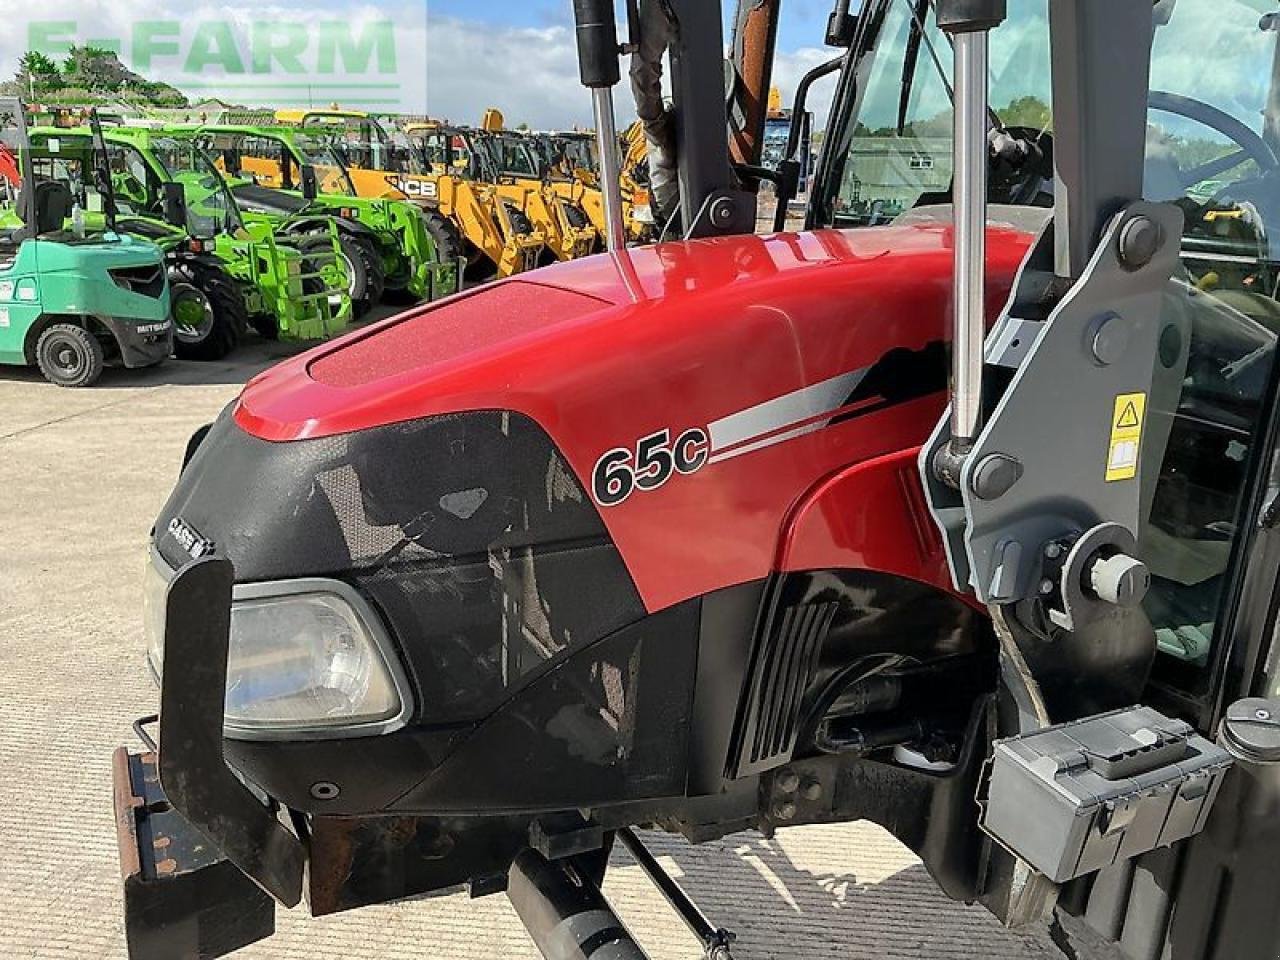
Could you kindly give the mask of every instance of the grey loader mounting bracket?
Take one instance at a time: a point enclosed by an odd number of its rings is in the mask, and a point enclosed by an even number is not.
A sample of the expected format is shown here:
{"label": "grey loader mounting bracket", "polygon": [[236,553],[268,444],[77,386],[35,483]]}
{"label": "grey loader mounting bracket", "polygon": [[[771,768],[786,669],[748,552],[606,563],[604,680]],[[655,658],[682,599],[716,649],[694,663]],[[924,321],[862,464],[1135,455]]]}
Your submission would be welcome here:
{"label": "grey loader mounting bracket", "polygon": [[1052,224],[1024,264],[1008,306],[986,342],[983,380],[989,385],[1006,384],[950,483],[935,466],[951,441],[950,420],[944,418],[921,453],[920,466],[933,514],[942,531],[956,588],[970,588],[986,604],[1008,604],[1035,598],[1043,599],[1054,624],[1071,631],[1097,617],[1101,604],[1128,606],[1142,601],[1149,577],[1133,552],[1154,476],[1143,468],[1158,465],[1185,366],[1189,336],[1177,299],[1192,293],[1172,278],[1178,263],[1183,214],[1174,205],[1134,202],[1112,218],[1081,277],[1043,319],[1033,316],[1051,272]]}

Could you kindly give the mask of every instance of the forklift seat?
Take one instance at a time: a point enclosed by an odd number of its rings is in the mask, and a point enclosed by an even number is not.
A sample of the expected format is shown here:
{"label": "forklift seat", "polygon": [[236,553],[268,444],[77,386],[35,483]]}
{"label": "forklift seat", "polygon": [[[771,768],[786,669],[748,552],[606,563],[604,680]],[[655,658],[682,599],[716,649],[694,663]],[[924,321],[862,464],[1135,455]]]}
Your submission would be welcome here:
{"label": "forklift seat", "polygon": [[11,241],[18,242],[60,230],[72,211],[74,200],[69,186],[61,181],[35,180],[25,180],[19,194],[19,210],[29,209],[26,190],[35,189],[35,224],[25,224],[10,234]]}

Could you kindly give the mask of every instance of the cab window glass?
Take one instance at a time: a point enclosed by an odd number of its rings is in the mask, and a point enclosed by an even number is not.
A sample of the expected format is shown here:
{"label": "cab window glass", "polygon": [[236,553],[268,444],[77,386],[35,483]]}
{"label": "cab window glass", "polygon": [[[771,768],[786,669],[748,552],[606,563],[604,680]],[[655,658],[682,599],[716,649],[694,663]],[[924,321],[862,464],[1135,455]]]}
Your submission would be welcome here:
{"label": "cab window glass", "polygon": [[1275,154],[1277,70],[1274,5],[1248,0],[1182,0],[1157,4],[1144,190],[1149,199],[1174,202],[1184,211],[1183,272],[1176,280],[1167,311],[1180,311],[1189,331],[1189,357],[1181,392],[1170,412],[1169,432],[1141,551],[1154,576],[1146,605],[1163,653],[1157,674],[1185,689],[1203,692],[1233,549],[1243,528],[1243,501],[1254,466],[1255,440],[1269,406],[1280,314],[1277,280],[1280,185]]}
{"label": "cab window glass", "polygon": [[[1256,439],[1272,403],[1276,339],[1280,331],[1280,53],[1280,15],[1273,0],[1162,0],[1156,5],[1143,189],[1148,199],[1176,203],[1184,214],[1181,267],[1171,285],[1163,317],[1183,337],[1185,365],[1164,378],[1166,388],[1150,396],[1142,456],[1159,459],[1142,470],[1152,511],[1139,548],[1154,577],[1145,607],[1159,638],[1157,680],[1198,697],[1205,692],[1233,554],[1241,539],[1245,498],[1255,472]],[[841,130],[824,189],[835,226],[865,226],[891,222],[908,210],[949,202],[951,186],[951,47],[932,22],[932,4],[921,0],[883,0],[869,6],[868,43],[858,64],[859,110],[856,124]],[[1053,134],[1047,0],[1010,0],[1007,22],[991,34],[991,105],[1003,131],[1031,147],[1022,165],[992,157],[989,200],[994,204],[1051,205]]]}
{"label": "cab window glass", "polygon": [[[862,93],[856,125],[844,133],[848,140],[836,168],[831,209],[835,226],[863,226],[887,223],[914,207],[949,202],[952,174],[951,48],[947,37],[937,28],[929,0],[890,0],[880,8],[878,22],[872,24],[873,47],[869,67],[859,85]],[[1001,124],[1011,134],[1046,147],[1015,177],[994,169],[991,181],[994,202],[1046,205],[1051,201],[1052,162],[1049,150],[1051,125],[1047,6],[1043,0],[1013,0],[1009,21],[990,35],[990,103]]]}

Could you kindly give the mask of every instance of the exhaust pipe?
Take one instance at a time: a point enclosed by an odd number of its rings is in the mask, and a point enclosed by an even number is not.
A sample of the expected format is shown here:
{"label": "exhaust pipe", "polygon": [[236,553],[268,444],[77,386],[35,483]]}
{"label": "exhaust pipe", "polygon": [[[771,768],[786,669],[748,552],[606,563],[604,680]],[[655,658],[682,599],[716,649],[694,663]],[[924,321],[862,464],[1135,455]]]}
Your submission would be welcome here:
{"label": "exhaust pipe", "polygon": [[507,896],[533,941],[546,960],[647,960],[646,956],[593,882],[567,860],[549,861],[536,851],[527,848],[517,856],[509,871]]}
{"label": "exhaust pipe", "polygon": [[954,100],[953,188],[954,233],[953,270],[954,317],[950,422],[951,440],[936,464],[940,478],[958,488],[960,467],[982,427],[982,381],[985,333],[985,253],[988,152],[988,33],[1006,18],[1005,0],[937,0],[938,26],[952,37],[954,50],[953,78]]}

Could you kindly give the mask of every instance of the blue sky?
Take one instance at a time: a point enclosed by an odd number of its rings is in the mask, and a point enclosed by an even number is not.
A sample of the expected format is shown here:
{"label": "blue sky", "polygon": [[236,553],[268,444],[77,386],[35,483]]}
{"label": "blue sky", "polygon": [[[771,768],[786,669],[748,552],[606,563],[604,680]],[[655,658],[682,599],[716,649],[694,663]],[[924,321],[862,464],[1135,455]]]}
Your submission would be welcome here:
{"label": "blue sky", "polygon": [[[173,83],[195,100],[214,95],[241,104],[287,106],[330,103],[429,115],[462,123],[478,123],[486,107],[499,107],[512,125],[523,123],[543,130],[592,124],[591,96],[579,86],[570,0],[199,0],[0,0],[0,75],[11,76],[22,53],[33,44],[58,57],[68,42],[114,46],[126,63],[148,77]],[[834,54],[822,46],[822,33],[832,0],[784,0],[774,78],[785,100],[789,100],[802,73]],[[383,59],[342,55],[346,70],[333,70],[335,43],[329,43],[330,57],[325,61],[326,37],[344,34],[344,50],[365,49],[354,38],[368,38],[385,30],[388,69],[382,69]],[[303,46],[289,64],[270,53],[285,28],[302,30]],[[614,94],[621,123],[635,115],[626,82]],[[815,88],[811,100],[821,127],[830,93],[830,82]],[[736,0],[722,0],[727,19],[732,17]],[[53,35],[63,47],[42,46]]]}
{"label": "blue sky", "polygon": [[[570,26],[572,22],[571,0],[491,0],[479,4],[472,0],[427,0],[428,17],[440,15],[504,26],[543,27],[552,26]],[[833,4],[824,0],[782,0],[782,20],[779,30],[779,47],[788,50],[821,44],[822,33]],[[731,18],[735,3],[731,0],[722,2],[727,22]],[[728,34],[728,23],[726,23],[726,43]]]}
{"label": "blue sky", "polygon": [[[571,0],[493,0],[481,3],[470,0],[427,0],[426,96],[429,113],[454,120],[475,123],[486,104],[501,106],[510,124],[527,123],[536,128],[590,125],[590,97],[578,86]],[[774,77],[785,101],[790,101],[797,80],[806,70],[830,58],[836,52],[822,46],[823,33],[833,0],[783,0]],[[829,78],[815,86],[810,98],[821,128],[835,81]],[[634,113],[625,80],[614,95],[621,121],[626,123]],[[725,43],[736,5],[734,0],[721,0],[726,19]]]}

